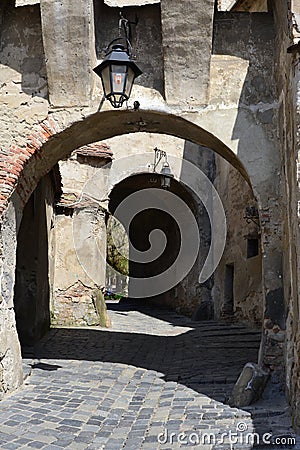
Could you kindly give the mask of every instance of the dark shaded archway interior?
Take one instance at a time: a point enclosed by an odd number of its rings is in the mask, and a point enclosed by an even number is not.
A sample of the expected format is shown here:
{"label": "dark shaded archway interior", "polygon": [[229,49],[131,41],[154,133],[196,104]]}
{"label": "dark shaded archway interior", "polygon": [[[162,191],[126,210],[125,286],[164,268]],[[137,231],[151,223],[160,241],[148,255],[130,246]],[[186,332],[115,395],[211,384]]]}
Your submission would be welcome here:
{"label": "dark shaded archway interior", "polygon": [[54,168],[52,172],[42,179],[24,207],[22,220],[20,226],[17,238],[16,267],[14,295],[14,303],[16,322],[20,343],[23,348],[32,345],[40,339],[50,328],[50,307],[51,261],[49,257],[50,234],[52,225],[54,202],[59,190],[57,177],[58,175],[57,168]]}
{"label": "dark shaded archway interior", "polygon": [[49,298],[49,289],[48,271],[49,267],[48,256],[48,246],[45,205],[41,206],[40,191],[38,187],[31,196],[27,204],[24,209],[23,216],[18,235],[15,289],[15,297],[14,301],[17,329],[21,345],[30,345],[40,338],[44,332],[48,330],[50,323]]}
{"label": "dark shaded archway interior", "polygon": [[[167,270],[175,261],[181,246],[181,236],[178,224],[174,218],[168,213],[159,209],[149,208],[145,208],[134,217],[130,224],[129,231],[129,239],[133,247],[142,252],[146,251],[150,248],[149,236],[151,231],[159,229],[165,234],[166,240],[166,247],[160,256],[156,259],[148,263],[144,263],[132,261],[129,253],[129,276],[135,278],[148,278],[159,274]],[[161,187],[161,175],[154,173],[144,173],[142,174],[134,175],[127,178],[114,187],[110,195],[109,207],[110,213],[114,215],[117,208],[120,204],[132,194],[138,191],[146,189],[155,189],[155,196],[159,197],[163,195],[164,191]],[[180,183],[172,178],[169,191],[177,196],[186,203],[196,217],[196,207],[191,193]],[[158,301],[162,305],[172,305],[172,298],[173,300],[175,287],[159,295],[148,297],[146,292],[142,300]],[[132,286],[129,282],[129,289],[128,296],[131,298]],[[121,223],[123,218],[117,217]]]}

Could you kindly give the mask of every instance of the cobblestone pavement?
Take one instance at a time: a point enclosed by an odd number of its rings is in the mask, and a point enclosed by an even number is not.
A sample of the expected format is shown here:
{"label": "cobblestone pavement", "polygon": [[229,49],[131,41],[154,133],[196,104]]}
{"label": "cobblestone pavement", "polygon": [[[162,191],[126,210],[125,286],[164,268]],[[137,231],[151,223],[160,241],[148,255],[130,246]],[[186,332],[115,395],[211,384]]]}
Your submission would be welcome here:
{"label": "cobblestone pavement", "polygon": [[[47,450],[66,448],[73,449],[120,450],[197,448],[202,450],[215,449],[248,449],[253,447],[246,435],[253,431],[257,433],[284,436],[290,433],[288,412],[278,385],[269,386],[266,398],[247,410],[232,408],[226,405],[226,400],[244,364],[250,361],[256,361],[259,344],[259,332],[240,326],[214,322],[197,323],[169,311],[137,306],[134,302],[117,303],[111,302],[109,306],[113,326],[112,330],[98,329],[53,329],[31,352],[29,348],[24,362],[25,373],[31,371],[22,388],[0,402],[0,449],[42,448]],[[294,447],[284,444],[275,448],[300,448],[298,444]],[[238,435],[229,437],[230,430]],[[275,446],[269,445],[258,448],[270,448]],[[204,433],[212,433],[204,439]]]}

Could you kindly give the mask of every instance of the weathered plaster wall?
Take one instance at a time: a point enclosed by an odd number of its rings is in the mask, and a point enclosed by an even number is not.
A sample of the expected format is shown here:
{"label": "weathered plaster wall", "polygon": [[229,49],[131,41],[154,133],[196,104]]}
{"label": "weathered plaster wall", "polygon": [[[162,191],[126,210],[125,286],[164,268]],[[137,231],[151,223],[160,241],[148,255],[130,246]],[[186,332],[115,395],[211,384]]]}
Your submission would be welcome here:
{"label": "weathered plaster wall", "polygon": [[[292,407],[294,426],[299,433],[300,427],[300,407],[299,398],[300,386],[299,381],[300,377],[299,310],[299,233],[297,217],[297,204],[299,197],[296,176],[297,158],[299,158],[299,78],[298,53],[287,53],[288,48],[297,41],[299,20],[300,2],[296,0],[287,5],[282,1],[277,2],[274,7],[277,28],[276,45],[276,54],[278,71],[276,79],[280,101],[279,119],[279,137],[281,144],[282,166],[282,193],[288,201],[283,209],[283,225],[284,239],[283,268],[284,280],[285,306],[287,322],[286,355],[286,385]],[[294,20],[292,20],[292,13],[295,13]],[[295,28],[291,27],[294,22]]]}
{"label": "weathered plaster wall", "polygon": [[[97,308],[96,295],[100,288],[105,286],[106,231],[104,212],[98,209],[97,205],[91,206],[81,204],[77,208],[68,209],[69,214],[60,214],[56,215],[55,227],[55,261],[53,291],[51,302],[51,320],[53,325],[64,325],[68,326],[93,325],[106,324],[101,322]],[[94,235],[97,240],[102,254],[102,260],[99,259],[97,254],[92,254],[88,246],[82,248],[80,253],[83,258],[89,262],[89,267],[94,266],[93,274],[97,274],[97,278],[90,279],[77,257],[76,250],[74,247],[74,240],[81,240],[73,231],[73,215],[76,215],[77,230],[91,240]],[[85,238],[81,243],[85,245]]]}
{"label": "weathered plaster wall", "polygon": [[[3,20],[1,34],[0,58],[1,62],[1,81],[0,102],[16,110],[25,105],[29,108],[34,97],[46,98],[48,94],[44,52],[43,50],[40,13],[38,6],[29,6],[23,9],[12,9],[7,5],[3,10]],[[27,18],[26,22],[24,18],[25,13]]]}
{"label": "weathered plaster wall", "polygon": [[[262,261],[260,235],[260,227],[251,222],[248,224],[245,218],[246,206],[258,206],[249,186],[237,171],[222,159],[216,157],[216,176],[215,183],[225,209],[227,225],[227,239],[224,254],[214,275],[213,297],[215,306],[215,313],[218,318],[225,318],[257,326],[261,326],[263,315],[262,270]],[[226,278],[226,269],[228,265],[233,267],[233,298],[232,311],[228,310],[228,300],[226,290],[226,286],[229,281]],[[258,255],[248,258],[248,238],[258,240]],[[256,218],[256,222],[260,221]]]}
{"label": "weathered plaster wall", "polygon": [[213,26],[214,0],[204,0],[200,2],[196,0],[185,0],[184,2],[171,0],[163,0],[161,4],[161,11],[164,63],[165,98],[169,104],[180,104],[185,103],[191,108],[195,106],[204,105],[208,104],[208,94],[210,62],[212,46]]}
{"label": "weathered plaster wall", "polygon": [[1,146],[7,153],[14,138],[30,132],[32,125],[46,118],[48,111],[48,103],[46,99],[48,94],[45,60],[42,42],[42,34],[39,7],[35,6],[13,9],[10,1],[1,6],[2,10],[1,40],[0,49],[0,115],[1,137]]}
{"label": "weathered plaster wall", "polygon": [[[284,205],[281,188],[281,164],[280,145],[277,132],[278,123],[278,93],[276,85],[274,42],[276,30],[271,14],[261,13],[232,13],[228,16],[219,12],[216,16],[215,28],[214,53],[219,54],[228,54],[248,60],[249,65],[240,98],[238,112],[232,132],[232,139],[237,139],[237,153],[241,158],[246,157],[254,163],[249,168],[249,175],[254,181],[253,185],[255,193],[259,193],[258,198],[262,229],[262,239],[264,290],[266,301],[264,308],[265,326],[264,336],[265,342],[260,358],[271,368],[280,370],[283,366],[285,317],[284,296],[282,278],[282,212],[280,207]],[[242,46],[241,39],[249,42],[250,46]],[[244,34],[240,35],[241,25],[243,25]],[[255,130],[255,139],[250,138]],[[232,24],[229,28],[226,19]],[[254,130],[259,122],[260,127]],[[218,35],[224,38],[219,40]],[[251,173],[254,168],[256,173]]]}
{"label": "weathered plaster wall", "polygon": [[76,107],[77,105],[88,106],[91,100],[94,76],[91,69],[95,66],[96,59],[94,43],[93,16],[93,7],[91,1],[81,0],[77,0],[75,9],[73,1],[69,0],[62,1],[58,0],[43,0],[41,3],[41,13],[43,32],[43,39],[49,89],[49,93],[50,103],[56,107]]}

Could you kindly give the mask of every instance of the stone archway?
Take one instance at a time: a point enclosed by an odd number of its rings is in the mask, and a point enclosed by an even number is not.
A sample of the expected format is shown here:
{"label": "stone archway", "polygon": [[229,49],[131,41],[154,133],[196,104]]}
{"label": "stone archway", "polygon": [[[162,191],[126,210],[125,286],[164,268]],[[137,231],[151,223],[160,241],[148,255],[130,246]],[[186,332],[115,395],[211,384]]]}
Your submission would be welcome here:
{"label": "stone archway", "polygon": [[[4,254],[3,269],[3,287],[2,294],[9,308],[12,308],[15,262],[15,236],[19,225],[23,207],[39,181],[59,160],[68,156],[72,150],[84,145],[116,136],[143,131],[149,133],[157,133],[175,136],[209,148],[221,156],[237,169],[252,187],[257,197],[260,208],[264,206],[261,202],[261,197],[264,193],[259,191],[253,168],[253,161],[249,159],[242,161],[221,141],[212,134],[191,121],[176,115],[160,111],[148,111],[116,110],[96,113],[71,124],[67,128],[50,118],[41,124],[33,136],[29,137],[27,141],[12,146],[4,164],[6,172],[2,177],[2,184],[0,194],[0,211],[4,216],[4,225],[2,235],[2,239],[6,248],[10,248],[8,255]],[[273,356],[275,347],[278,356],[283,357],[282,345],[278,345],[278,330],[284,334],[285,316],[282,287],[282,282],[278,280],[278,258],[281,258],[281,252],[277,240],[269,241],[268,247],[264,248],[265,253],[264,264],[264,286],[267,296],[265,317],[267,321],[262,344],[261,361],[275,368],[283,363],[280,359],[275,362]],[[272,272],[277,280],[276,289],[272,281]],[[250,178],[248,173],[253,174]]]}
{"label": "stone archway", "polygon": [[29,136],[26,142],[22,138],[22,144],[14,144],[11,148],[10,153],[6,159],[6,171],[10,176],[2,176],[3,182],[0,200],[0,212],[4,212],[8,200],[14,189],[18,185],[17,191],[22,202],[26,202],[38,181],[44,175],[61,159],[65,158],[75,149],[90,143],[107,139],[115,136],[143,131],[149,133],[160,133],[175,136],[209,148],[216,152],[236,168],[251,185],[246,165],[225,144],[212,134],[194,123],[179,116],[159,111],[150,111],[114,110],[96,113],[73,123],[68,127],[63,129],[57,122],[50,118],[42,123],[33,135]]}
{"label": "stone archway", "polygon": [[[174,282],[170,288],[163,275],[161,280],[156,279],[156,275],[164,273],[167,279],[167,271],[177,258],[182,241],[182,223],[178,223],[168,210],[153,208],[142,209],[135,215],[127,230],[129,234],[128,239],[134,248],[128,247],[128,273],[129,277],[128,298],[134,298],[168,307],[182,313],[192,316],[197,308],[199,299],[193,288],[198,285],[199,269],[201,265],[200,250],[188,273],[185,277]],[[122,223],[122,213],[119,208],[123,201],[130,203],[130,196],[138,194],[146,204],[149,199],[158,207],[163,207],[174,194],[182,202],[181,206],[185,205],[193,214],[198,227],[201,227],[201,220],[197,213],[197,207],[193,194],[176,176],[171,180],[170,187],[167,192],[160,187],[161,175],[147,172],[141,172],[127,177],[114,186],[110,193],[108,207],[110,214]],[[137,249],[142,252],[147,251],[151,245],[149,239],[153,230],[160,230],[166,238],[165,244],[160,249],[160,239],[152,240],[153,244],[159,247],[159,256],[144,260],[136,261],[133,249]],[[139,289],[137,285],[140,279],[152,278],[159,291],[156,295],[147,295],[146,281],[142,282],[143,288]],[[187,221],[183,226],[188,227]],[[123,229],[125,233],[126,223]],[[117,210],[117,216],[114,215]]]}

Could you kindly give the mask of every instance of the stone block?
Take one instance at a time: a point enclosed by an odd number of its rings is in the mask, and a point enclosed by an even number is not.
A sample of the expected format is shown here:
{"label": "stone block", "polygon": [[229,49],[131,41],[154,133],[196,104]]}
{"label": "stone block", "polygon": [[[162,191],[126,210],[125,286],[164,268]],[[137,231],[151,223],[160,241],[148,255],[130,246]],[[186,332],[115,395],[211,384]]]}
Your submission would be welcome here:
{"label": "stone block", "polygon": [[244,367],[233,389],[231,397],[229,401],[230,406],[240,408],[248,406],[258,400],[261,396],[266,385],[269,375],[269,373],[263,370],[258,364],[254,363],[247,363]]}
{"label": "stone block", "polygon": [[51,104],[57,107],[88,106],[90,101],[93,80],[92,75],[92,69],[96,64],[96,59],[94,41],[93,15],[92,2],[88,2],[84,0],[78,0],[74,9],[74,2],[67,0],[62,2],[57,0],[41,0],[41,10],[43,34],[43,38],[46,60],[46,65],[50,99]]}
{"label": "stone block", "polygon": [[190,105],[202,105],[207,104],[208,98],[208,91],[210,72],[210,63],[212,44],[214,1],[210,0],[205,0],[201,2],[194,0],[187,0],[183,2],[176,2],[173,0],[162,0],[161,5],[162,28],[165,77],[165,93],[168,103],[173,104],[177,104],[186,103]]}
{"label": "stone block", "polygon": [[239,105],[241,95],[248,72],[249,61],[230,55],[212,55],[211,63],[210,82],[210,99],[209,103],[212,105],[217,105],[221,104],[226,105]]}

